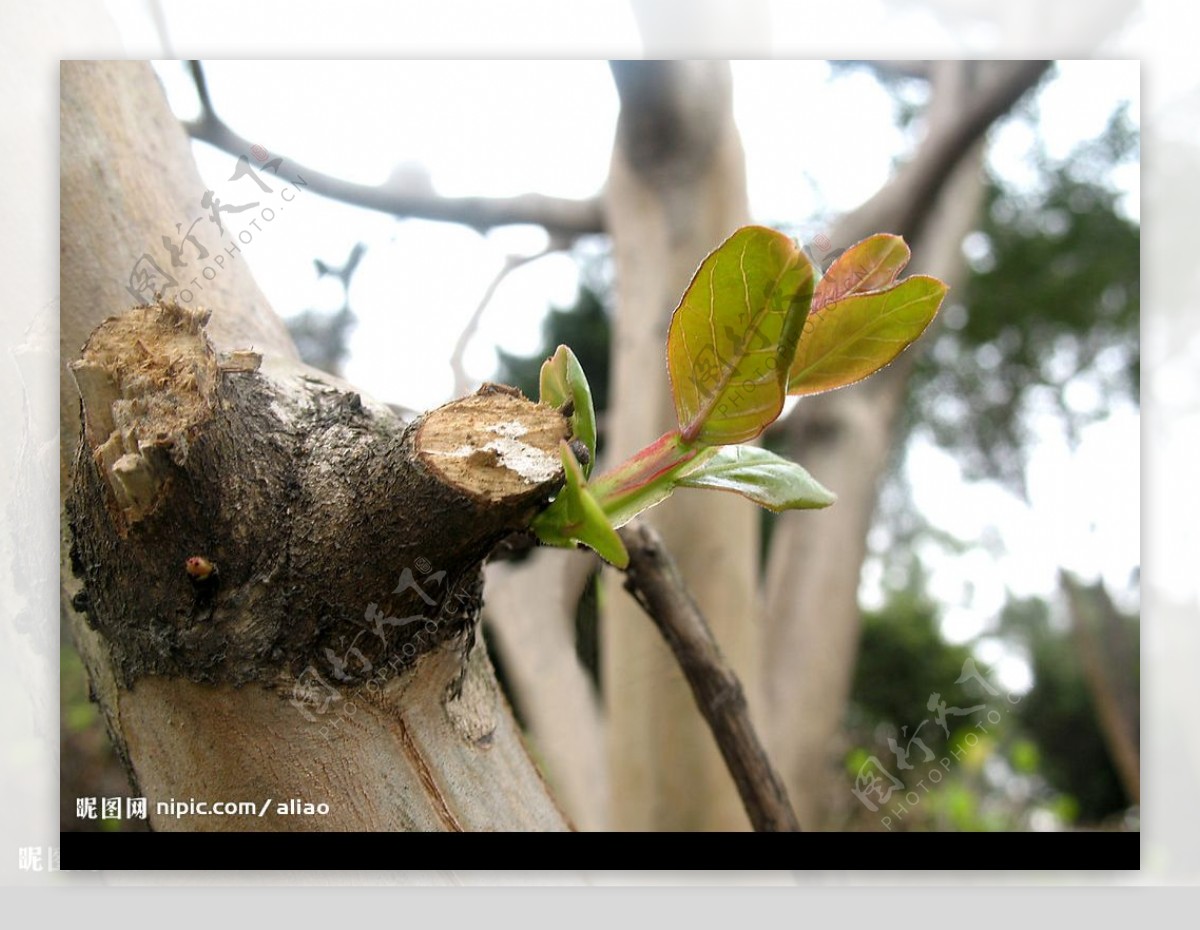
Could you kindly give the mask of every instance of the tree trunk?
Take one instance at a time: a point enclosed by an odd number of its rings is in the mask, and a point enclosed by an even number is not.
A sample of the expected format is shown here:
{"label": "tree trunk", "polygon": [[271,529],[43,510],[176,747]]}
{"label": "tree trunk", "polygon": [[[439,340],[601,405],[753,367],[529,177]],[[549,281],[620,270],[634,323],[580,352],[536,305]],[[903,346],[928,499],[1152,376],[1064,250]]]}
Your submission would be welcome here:
{"label": "tree trunk", "polygon": [[[839,740],[857,653],[860,625],[857,592],[879,483],[892,457],[897,419],[919,344],[882,372],[860,384],[803,400],[784,425],[791,456],[838,495],[838,503],[822,512],[782,514],[774,533],[767,574],[766,686],[769,742],[802,824],[816,829],[826,825],[841,796],[837,790]],[[962,272],[961,241],[975,223],[982,196],[980,137],[1044,73],[1045,62],[1017,62],[988,65],[966,62],[937,63],[931,75],[933,96],[927,113],[928,131],[916,154],[876,196],[840,221],[829,235],[837,246],[847,246],[875,232],[893,232],[907,237],[914,256],[911,270],[936,275],[953,285]]]}
{"label": "tree trunk", "polygon": [[[65,608],[111,734],[157,829],[563,829],[567,824],[525,751],[482,648],[472,648],[479,607],[480,562],[498,538],[523,526],[560,484],[556,447],[568,428],[561,415],[503,391],[484,391],[406,424],[336,381],[299,365],[285,331],[254,284],[241,253],[294,198],[302,197],[303,179],[259,169],[259,188],[255,232],[230,213],[221,230],[205,216],[205,188],[149,65],[129,62],[62,63],[62,480],[73,555],[63,569]],[[273,801],[263,816],[177,817],[154,806],[170,799]],[[128,288],[164,291],[166,298],[97,325],[138,302]],[[330,806],[319,818],[276,810],[291,799]],[[80,436],[80,396],[86,428]]]}
{"label": "tree trunk", "polygon": [[487,565],[485,622],[494,638],[498,657],[505,671],[506,690],[513,698],[529,739],[558,801],[579,830],[598,831],[607,829],[609,798],[603,716],[594,684],[576,653],[576,606],[599,560],[587,553],[548,548],[537,550],[520,563],[494,562]]}
{"label": "tree trunk", "polygon": [[[728,63],[704,62],[625,62],[612,65],[622,104],[607,191],[607,216],[615,250],[617,311],[613,344],[613,398],[610,413],[610,462],[623,460],[676,425],[665,369],[665,342],[670,316],[702,258],[748,218],[742,148],[733,122],[731,81]],[[619,583],[611,583],[603,616],[601,658],[608,720],[614,829],[630,830],[743,830],[749,826],[732,782],[679,669],[657,633]],[[742,680],[752,707],[757,706],[757,581],[759,517],[754,506],[731,495],[679,493],[646,515],[663,536],[722,648]]]}
{"label": "tree trunk", "polygon": [[1103,736],[1111,759],[1131,804],[1140,804],[1139,710],[1140,705],[1136,672],[1138,666],[1136,633],[1117,611],[1102,580],[1087,587],[1065,570],[1059,569],[1060,586],[1066,594],[1073,632],[1085,680],[1095,711],[1097,724]]}

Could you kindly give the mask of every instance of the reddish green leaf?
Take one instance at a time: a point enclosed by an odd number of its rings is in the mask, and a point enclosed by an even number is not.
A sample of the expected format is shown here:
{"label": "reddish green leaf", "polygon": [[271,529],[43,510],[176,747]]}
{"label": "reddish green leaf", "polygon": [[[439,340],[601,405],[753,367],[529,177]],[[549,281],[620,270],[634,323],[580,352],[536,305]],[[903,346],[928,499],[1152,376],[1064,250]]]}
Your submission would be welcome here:
{"label": "reddish green leaf", "polygon": [[684,443],[677,431],[670,431],[632,457],[597,477],[590,486],[593,495],[614,527],[619,528],[643,511],[657,504],[670,495],[676,486],[676,476],[706,460],[717,451],[717,447],[701,447]]}
{"label": "reddish green leaf", "polygon": [[910,259],[910,250],[901,237],[889,234],[876,234],[852,246],[840,255],[817,284],[814,291],[811,313],[815,313],[830,303],[855,294],[888,288],[893,284]]}
{"label": "reddish green leaf", "polygon": [[787,393],[802,395],[818,393],[859,381],[890,363],[925,330],[936,314],[948,288],[943,282],[929,276],[912,276],[887,290],[856,294],[831,303],[810,316],[790,369]]}
{"label": "reddish green leaf", "polygon": [[813,271],[809,261],[790,238],[773,230],[749,225],[736,232],[702,262],[672,318],[668,337],[667,360],[679,425],[684,442],[717,445],[741,442],[754,438],[780,414],[785,394],[787,373],[812,297]]}

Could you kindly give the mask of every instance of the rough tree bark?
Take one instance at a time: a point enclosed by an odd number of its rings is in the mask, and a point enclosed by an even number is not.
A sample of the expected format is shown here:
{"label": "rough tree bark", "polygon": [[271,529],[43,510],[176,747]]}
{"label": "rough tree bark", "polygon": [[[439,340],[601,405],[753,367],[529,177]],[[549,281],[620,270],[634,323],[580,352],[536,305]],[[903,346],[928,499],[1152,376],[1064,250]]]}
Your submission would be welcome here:
{"label": "rough tree bark", "polygon": [[[664,360],[664,344],[670,316],[702,257],[748,219],[743,152],[733,119],[731,77],[727,62],[623,62],[612,65],[622,105],[607,190],[607,220],[615,252],[617,307],[613,341],[609,452],[612,462],[626,458],[675,425]],[[601,656],[608,726],[614,828],[640,830],[745,830],[748,825],[734,786],[677,666],[638,606],[616,582],[610,585],[602,625]],[[679,493],[646,516],[661,533],[725,653],[744,684],[751,709],[758,707],[758,514],[754,506],[731,495],[694,495]]]}
{"label": "rough tree bark", "polygon": [[[559,414],[503,392],[488,391],[440,409],[407,426],[348,387],[304,368],[227,236],[206,222],[193,232],[215,271],[195,300],[212,314],[163,302],[97,325],[136,302],[126,292],[130,269],[142,252],[194,215],[205,189],[149,65],[129,62],[65,62],[62,67],[62,478],[74,558],[63,565],[64,606],[112,736],[140,793],[151,799],[150,822],[159,829],[561,829],[568,826],[525,751],[482,648],[471,649],[479,605],[480,561],[497,538],[524,524],[561,481],[555,450],[567,427]],[[156,814],[153,801],[173,798],[328,802],[328,817],[169,817]]]}

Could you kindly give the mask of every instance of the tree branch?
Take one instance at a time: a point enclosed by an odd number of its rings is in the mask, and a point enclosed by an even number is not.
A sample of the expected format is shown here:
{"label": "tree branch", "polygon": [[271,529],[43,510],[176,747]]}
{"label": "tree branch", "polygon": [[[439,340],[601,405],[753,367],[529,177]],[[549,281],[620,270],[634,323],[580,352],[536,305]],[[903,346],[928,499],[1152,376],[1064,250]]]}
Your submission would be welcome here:
{"label": "tree branch", "polygon": [[968,95],[962,107],[949,114],[944,122],[934,123],[911,161],[898,172],[895,178],[870,199],[839,221],[831,238],[836,242],[852,243],[883,229],[914,239],[919,235],[943,186],[955,167],[994,122],[1006,113],[1031,88],[1037,84],[1050,65],[1050,61],[1035,60],[1005,63],[1000,73],[982,87]]}
{"label": "tree branch", "polygon": [[[296,173],[308,182],[307,189],[326,197],[399,217],[459,223],[481,232],[500,226],[522,224],[540,225],[552,234],[569,240],[587,234],[603,233],[606,228],[601,199],[597,197],[581,200],[554,197],[533,193],[504,198],[470,197],[444,197],[426,190],[413,189],[402,184],[367,185],[350,182],[318,171],[285,157]],[[189,65],[201,104],[201,116],[195,121],[181,121],[190,136],[237,156],[247,155],[252,143],[229,127],[214,111],[200,61],[190,61]]]}
{"label": "tree branch", "polygon": [[451,355],[450,364],[454,377],[454,396],[458,397],[470,392],[472,385],[465,369],[464,358],[466,349],[476,332],[483,314],[503,280],[513,271],[564,247],[563,242],[552,240],[550,244],[540,252],[530,255],[508,255],[500,269],[488,285],[474,311],[461,332]]}
{"label": "tree branch", "polygon": [[[515,477],[504,461],[526,473],[534,459],[509,443],[535,444],[536,427],[513,439],[516,397],[466,398],[469,407],[497,404],[498,420],[446,430],[461,401],[405,427],[349,386],[298,364],[295,348],[243,261],[229,262],[203,290],[212,355],[184,333],[144,327],[81,366],[66,365],[103,320],[130,302],[128,268],[202,186],[191,153],[148,62],[72,61],[61,70],[61,337],[64,348],[60,404],[63,497],[96,501],[93,543],[76,548],[77,564],[63,551],[64,610],[101,710],[156,829],[536,830],[568,827],[527,752],[481,647],[464,656],[478,599],[478,572],[461,558],[481,559],[491,547],[484,537],[504,488],[455,471]],[[153,799],[195,796],[246,798],[258,795],[330,803],[322,821],[270,811],[265,817],[156,817]],[[94,458],[92,441],[80,442],[80,385],[88,394],[83,408],[110,457]],[[109,470],[139,520],[125,537],[113,528],[127,517],[108,484]],[[196,226],[195,238],[214,254],[225,245],[214,223]],[[141,669],[186,666],[202,684],[180,674],[142,674],[132,689],[121,684]],[[219,567],[206,579],[186,570],[193,555]],[[529,523],[515,512],[495,528],[498,536]],[[358,687],[333,674],[359,675],[372,660],[372,678]],[[108,386],[106,375],[122,358],[129,378]],[[246,345],[263,354],[261,369],[253,369]],[[114,635],[126,641],[124,660],[114,652]],[[463,456],[466,432],[479,438]],[[287,677],[298,658],[303,679]],[[557,462],[558,435],[546,448]],[[133,581],[115,590],[118,573]],[[84,587],[74,568],[96,583]]]}
{"label": "tree branch", "polygon": [[675,565],[657,533],[646,524],[625,527],[619,531],[631,557],[624,584],[659,629],[683,670],[700,710],[708,724],[735,783],[754,829],[760,832],[797,832],[801,829],[787,797],[786,789],[771,763],[749,717],[747,703],[738,678],[721,653],[698,606],[687,591]]}
{"label": "tree branch", "polygon": [[[417,644],[421,619],[437,602],[424,589],[434,590],[451,611],[462,612],[470,598],[453,599],[453,592],[474,588],[484,558],[500,538],[525,527],[562,483],[558,446],[569,428],[560,413],[502,389],[487,388],[432,411],[405,427],[360,395],[303,375],[289,376],[254,352],[217,354],[204,332],[210,313],[162,303],[110,318],[91,334],[81,358],[69,364],[82,400],[85,429],[67,508],[77,569],[89,592],[89,622],[106,637],[119,668],[130,682],[149,673],[236,684],[300,676],[308,664],[332,670],[338,682],[368,677],[398,655],[412,660],[462,632],[459,620],[434,623]],[[421,562],[430,581],[394,584],[399,549]]]}

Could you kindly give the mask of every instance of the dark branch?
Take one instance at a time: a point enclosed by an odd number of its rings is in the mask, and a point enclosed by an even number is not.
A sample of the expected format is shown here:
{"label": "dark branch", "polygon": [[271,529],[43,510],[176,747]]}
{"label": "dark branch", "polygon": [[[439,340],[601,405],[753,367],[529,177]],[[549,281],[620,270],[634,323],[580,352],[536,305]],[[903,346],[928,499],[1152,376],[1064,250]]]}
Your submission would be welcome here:
{"label": "dark branch", "polygon": [[211,100],[202,64],[199,60],[188,60],[188,68],[193,80],[201,108],[201,115],[200,122],[214,121],[218,122]]}
{"label": "dark branch", "polygon": [[801,830],[783,785],[753,727],[740,681],[721,653],[698,606],[687,591],[675,565],[656,532],[646,525],[633,525],[619,531],[631,557],[624,584],[660,630],[684,672],[699,707],[714,736],[735,783],[754,829],[760,832],[797,832]]}
{"label": "dark branch", "polygon": [[[520,224],[540,225],[553,235],[570,240],[584,235],[604,232],[606,227],[601,198],[597,196],[586,200],[559,198],[532,193],[505,198],[469,197],[443,197],[426,190],[411,189],[402,184],[367,185],[354,183],[318,171],[285,157],[294,171],[308,182],[308,190],[339,201],[403,218],[414,218],[459,223],[482,232],[500,226]],[[252,143],[222,121],[213,108],[200,62],[192,60],[189,65],[201,102],[201,116],[195,121],[183,121],[183,126],[190,136],[237,156],[247,155]]]}

